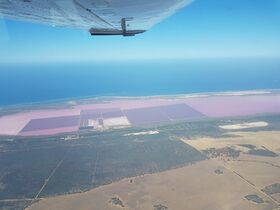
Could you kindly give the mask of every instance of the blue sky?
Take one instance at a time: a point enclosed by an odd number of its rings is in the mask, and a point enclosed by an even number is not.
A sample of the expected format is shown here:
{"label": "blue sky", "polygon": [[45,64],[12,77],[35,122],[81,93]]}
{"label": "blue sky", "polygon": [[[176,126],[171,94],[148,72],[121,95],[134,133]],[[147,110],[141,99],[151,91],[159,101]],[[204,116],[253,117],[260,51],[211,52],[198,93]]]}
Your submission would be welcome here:
{"label": "blue sky", "polygon": [[280,57],[280,0],[196,0],[194,3],[175,14],[154,27],[149,31],[141,35],[133,37],[91,37],[87,31],[55,27],[31,23],[0,19],[0,62],[50,62],[61,61],[65,62],[69,61],[116,60],[167,59],[179,59],[233,57]]}

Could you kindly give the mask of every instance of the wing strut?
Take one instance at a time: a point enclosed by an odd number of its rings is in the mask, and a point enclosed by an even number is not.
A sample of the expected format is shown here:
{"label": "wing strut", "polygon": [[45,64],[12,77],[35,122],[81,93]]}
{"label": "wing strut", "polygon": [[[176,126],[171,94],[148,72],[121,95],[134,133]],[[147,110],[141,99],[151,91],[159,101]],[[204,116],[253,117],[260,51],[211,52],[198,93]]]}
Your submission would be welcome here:
{"label": "wing strut", "polygon": [[134,35],[139,34],[144,32],[147,30],[127,30],[127,21],[130,21],[134,19],[132,18],[122,18],[121,21],[121,30],[117,29],[105,29],[107,28],[101,29],[91,28],[89,31],[92,36],[110,35],[114,35],[131,36],[136,36]]}

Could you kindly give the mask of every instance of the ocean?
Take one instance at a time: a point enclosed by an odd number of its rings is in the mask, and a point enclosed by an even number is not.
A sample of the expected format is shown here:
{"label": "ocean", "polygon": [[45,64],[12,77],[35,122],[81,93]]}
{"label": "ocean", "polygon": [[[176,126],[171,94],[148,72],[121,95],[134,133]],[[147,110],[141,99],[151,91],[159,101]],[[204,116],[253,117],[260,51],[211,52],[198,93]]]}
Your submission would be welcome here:
{"label": "ocean", "polygon": [[209,92],[238,91],[247,90],[272,89],[280,89],[280,59],[275,58],[265,59],[249,58],[251,59],[204,59],[182,60],[134,61],[109,61],[86,63],[50,63],[0,64],[0,106],[20,104],[87,97],[108,96],[141,96],[164,95],[183,94]]}

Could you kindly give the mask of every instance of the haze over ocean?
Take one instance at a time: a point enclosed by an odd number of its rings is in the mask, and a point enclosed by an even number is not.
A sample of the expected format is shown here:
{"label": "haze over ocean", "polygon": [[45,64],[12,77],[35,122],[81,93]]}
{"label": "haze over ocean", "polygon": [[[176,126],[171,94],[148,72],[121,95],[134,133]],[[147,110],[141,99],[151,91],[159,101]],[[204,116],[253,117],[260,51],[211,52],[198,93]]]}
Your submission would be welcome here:
{"label": "haze over ocean", "polygon": [[0,82],[0,106],[25,103],[40,102],[70,98],[93,96],[143,96],[208,92],[233,91],[263,89],[280,89],[280,60],[276,58],[272,59],[249,58],[251,59],[216,59],[203,60],[199,59],[189,60],[151,61],[106,62],[84,63],[51,63],[46,64],[42,63],[32,64],[0,64],[1,73]]}

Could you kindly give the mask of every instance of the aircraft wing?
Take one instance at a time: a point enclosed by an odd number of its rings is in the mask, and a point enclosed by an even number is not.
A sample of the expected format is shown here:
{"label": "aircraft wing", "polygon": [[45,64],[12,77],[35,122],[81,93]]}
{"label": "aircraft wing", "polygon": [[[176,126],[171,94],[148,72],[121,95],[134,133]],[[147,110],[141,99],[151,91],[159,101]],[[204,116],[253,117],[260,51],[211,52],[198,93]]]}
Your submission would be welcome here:
{"label": "aircraft wing", "polygon": [[193,1],[191,0],[0,0],[0,16],[7,18],[30,21],[49,24],[55,26],[62,26],[74,28],[80,28],[90,30],[92,35],[126,35],[128,36],[144,32],[160,21],[174,13],[179,9],[187,5]]}

